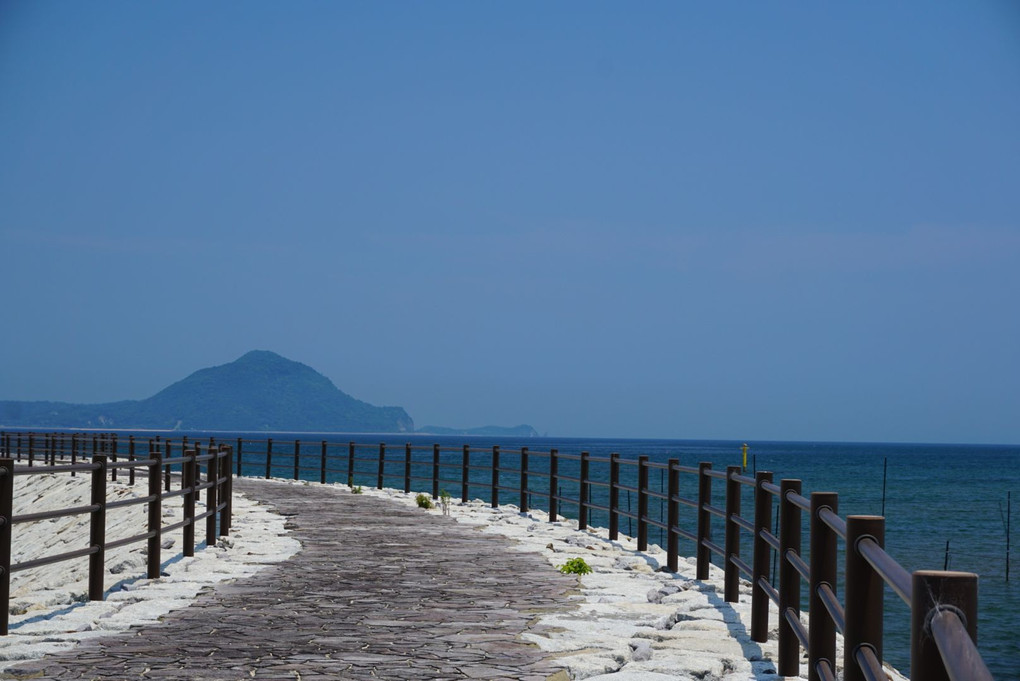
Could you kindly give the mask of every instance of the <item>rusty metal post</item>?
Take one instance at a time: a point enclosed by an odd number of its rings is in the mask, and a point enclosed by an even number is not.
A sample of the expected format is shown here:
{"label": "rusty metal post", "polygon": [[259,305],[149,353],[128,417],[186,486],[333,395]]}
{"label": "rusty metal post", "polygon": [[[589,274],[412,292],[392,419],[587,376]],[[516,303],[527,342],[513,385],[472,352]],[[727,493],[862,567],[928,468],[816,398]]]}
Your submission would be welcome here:
{"label": "rusty metal post", "polygon": [[[28,438],[28,466],[33,468],[34,464],[34,434],[29,433]],[[93,448],[93,452],[95,455],[95,445]],[[93,438],[93,442],[95,442],[95,438]]]}
{"label": "rusty metal post", "polygon": [[864,681],[868,678],[856,662],[857,652],[863,648],[871,648],[878,660],[882,659],[883,643],[884,580],[872,568],[859,551],[858,546],[863,539],[870,539],[884,548],[885,519],[880,516],[847,516],[846,534],[845,576],[844,681]]}
{"label": "rusty metal post", "polygon": [[6,457],[0,459],[0,635],[5,636],[9,633],[10,571],[12,538],[14,462],[10,457],[9,446]]}
{"label": "rusty metal post", "polygon": [[583,530],[587,529],[588,523],[589,508],[588,499],[590,487],[589,478],[590,456],[589,452],[583,451],[581,453],[579,484],[578,517],[578,529]]}
{"label": "rusty metal post", "polygon": [[295,440],[294,445],[293,475],[295,481],[299,480],[300,474],[300,440]]}
{"label": "rusty metal post", "polygon": [[404,470],[404,492],[408,494],[411,490],[411,443],[405,443]]}
{"label": "rusty metal post", "polygon": [[182,466],[183,512],[183,543],[182,552],[185,557],[194,556],[195,533],[195,496],[194,492],[196,464],[195,459],[198,450],[185,450],[184,455],[185,459]]}
{"label": "rusty metal post", "polygon": [[642,551],[647,550],[648,540],[648,492],[649,482],[648,455],[640,455],[638,458],[638,487],[637,495],[638,499],[637,536],[637,550]]}
{"label": "rusty metal post", "polygon": [[440,448],[439,444],[434,444],[432,452],[432,499],[439,499],[440,461]]}
{"label": "rusty metal post", "polygon": [[697,548],[696,579],[706,581],[709,577],[709,570],[711,558],[711,550],[703,543],[711,538],[711,515],[706,507],[711,504],[711,488],[712,478],[706,473],[712,466],[710,462],[699,462],[697,530]]}
{"label": "rusty metal post", "polygon": [[554,522],[557,520],[558,506],[558,449],[550,449],[549,502],[548,508],[549,512],[549,522]]}
{"label": "rusty metal post", "polygon": [[[118,439],[116,434],[112,434],[109,439],[107,444],[109,457],[110,462],[115,464],[118,459]],[[118,472],[117,468],[112,468],[110,471],[110,481],[117,481]]]}
{"label": "rusty metal post", "polygon": [[106,491],[107,456],[98,454],[93,457],[93,463],[98,466],[92,471],[91,488],[91,505],[97,508],[90,513],[90,547],[93,551],[89,558],[89,601],[103,600],[104,594],[105,553]]}
{"label": "rusty metal post", "polygon": [[273,442],[272,438],[268,438],[266,444],[265,476],[265,479],[271,479],[272,457],[272,446]]}
{"label": "rusty metal post", "polygon": [[949,681],[950,676],[932,634],[931,625],[932,619],[942,611],[952,611],[958,616],[971,640],[977,644],[977,621],[978,577],[975,573],[924,570],[914,572],[912,576],[911,639],[911,679],[922,679],[926,681]]}
{"label": "rusty metal post", "polygon": [[618,540],[619,532],[619,474],[620,470],[619,457],[618,453],[611,453],[610,458],[609,504],[609,538],[612,542]]}
{"label": "rusty metal post", "polygon": [[835,594],[837,583],[837,552],[838,536],[820,517],[821,511],[826,508],[834,513],[838,512],[838,494],[830,492],[815,492],[811,494],[811,511],[809,535],[810,549],[809,628],[809,681],[822,681],[817,668],[821,660],[827,661],[830,671],[836,672],[836,626],[823,601],[820,590],[824,585]]}
{"label": "rusty metal post", "polygon": [[500,460],[500,447],[496,445],[492,447],[492,458],[491,462],[492,466],[491,483],[491,507],[496,508],[499,504]]}
{"label": "rusty metal post", "polygon": [[[77,459],[78,445],[78,438],[77,434],[72,434],[71,453],[71,463],[72,465],[76,464]],[[76,477],[76,471],[71,471],[71,477]],[[18,458],[20,461],[20,450]],[[19,446],[20,448],[20,441]]]}
{"label": "rusty metal post", "polygon": [[468,444],[462,446],[462,469],[461,492],[461,496],[462,502],[466,503],[468,501],[469,493],[469,472],[470,458],[470,448]]}
{"label": "rusty metal post", "polygon": [[799,676],[799,641],[793,628],[786,619],[786,612],[790,611],[799,617],[800,611],[800,576],[787,557],[789,553],[801,554],[801,510],[788,499],[788,493],[801,494],[801,481],[797,479],[785,479],[781,481],[780,512],[779,593],[779,618],[777,671],[780,676]]}
{"label": "rusty metal post", "polygon": [[320,484],[326,484],[327,444],[327,440],[321,440],[320,459]]}
{"label": "rusty metal post", "polygon": [[243,447],[243,440],[239,437],[237,440],[235,452],[236,454],[236,475],[239,477],[243,475],[242,467]]}
{"label": "rusty metal post", "polygon": [[385,443],[380,443],[379,448],[378,466],[377,475],[377,489],[383,490],[385,473],[385,457],[386,447]]}
{"label": "rusty metal post", "polygon": [[[171,491],[171,466],[168,464],[164,464],[164,489],[167,493]],[[165,451],[164,460],[172,457],[172,445],[169,439],[165,441]]]}
{"label": "rusty metal post", "polygon": [[679,537],[676,531],[679,525],[679,488],[680,473],[679,468],[679,459],[673,458],[668,460],[668,471],[667,530],[667,569],[675,574],[678,570]]}
{"label": "rusty metal post", "polygon": [[766,471],[758,471],[755,475],[755,525],[753,547],[751,639],[756,642],[766,642],[768,634],[768,618],[770,599],[763,586],[763,582],[768,582],[770,574],[770,565],[771,547],[761,533],[770,532],[772,528],[772,501],[771,494],[763,489],[763,483],[772,483],[773,473]]}
{"label": "rusty metal post", "polygon": [[147,529],[150,535],[147,541],[147,577],[154,580],[160,576],[161,556],[162,504],[162,487],[161,483],[162,459],[159,448],[154,441],[150,439],[149,444],[149,457],[153,462],[148,467],[148,495],[151,499],[147,505]]}
{"label": "rusty metal post", "polygon": [[207,481],[211,483],[206,495],[206,510],[208,514],[206,518],[206,547],[211,547],[215,545],[217,540],[217,516],[220,459],[219,451],[210,446],[209,451],[211,457],[207,462]]}
{"label": "rusty metal post", "polygon": [[522,447],[520,457],[520,488],[519,492],[520,496],[520,509],[521,513],[527,513],[529,509],[528,496],[529,492],[528,469],[528,447]]}
{"label": "rusty metal post", "polygon": [[741,485],[734,477],[742,473],[742,466],[727,466],[726,491],[726,523],[724,537],[725,560],[724,571],[724,598],[726,602],[738,602],[740,573],[736,563],[731,559],[740,557],[740,528],[734,519],[740,516],[741,510]]}

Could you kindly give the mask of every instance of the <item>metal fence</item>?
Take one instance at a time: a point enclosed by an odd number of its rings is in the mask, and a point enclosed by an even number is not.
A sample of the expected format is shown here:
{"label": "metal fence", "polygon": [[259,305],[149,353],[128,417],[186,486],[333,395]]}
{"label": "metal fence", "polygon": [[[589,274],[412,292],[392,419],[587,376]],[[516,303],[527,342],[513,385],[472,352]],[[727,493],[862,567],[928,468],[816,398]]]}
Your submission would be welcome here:
{"label": "metal fence", "polygon": [[[738,465],[715,471],[709,462],[687,467],[675,459],[656,463],[643,456],[635,460],[546,450],[428,446],[239,439],[231,442],[235,475],[279,477],[430,492],[435,500],[450,487],[458,492],[462,502],[477,496],[493,505],[516,504],[522,512],[541,507],[554,522],[566,512],[576,518],[580,529],[604,522],[611,540],[618,540],[624,520],[641,551],[648,550],[650,532],[658,531],[667,556],[667,569],[676,572],[682,541],[696,558],[696,578],[707,579],[713,556],[724,570],[724,599],[737,602],[741,577],[751,582],[751,639],[759,643],[767,640],[770,602],[779,609],[777,673],[786,677],[800,674],[801,649],[807,652],[810,681],[836,679],[836,632],[843,634],[843,679],[885,681],[882,663],[885,586],[905,602],[911,610],[911,677],[918,681],[987,681],[993,679],[976,649],[977,574],[923,570],[911,574],[884,551],[884,518],[880,516],[838,516],[838,495],[827,491],[803,495],[800,480],[786,478],[775,485],[770,472],[760,471],[750,478]],[[7,451],[52,458],[53,438],[12,442],[11,435],[0,435]],[[165,453],[163,463],[192,446],[185,440],[157,440],[150,446]],[[801,623],[801,597],[806,586],[809,627]],[[103,438],[91,441],[93,451],[103,450]],[[753,514],[742,515],[746,496]],[[775,510],[778,514],[778,534],[772,530]],[[117,442],[107,439],[107,447],[117,452]],[[801,537],[804,526],[808,531],[806,546]],[[841,547],[844,558],[841,571],[838,558]],[[72,451],[90,443],[71,444]]]}
{"label": "metal fence", "polygon": [[[22,570],[88,557],[88,600],[104,600],[105,555],[107,551],[143,541],[146,546],[146,577],[154,580],[160,576],[163,534],[182,530],[184,556],[194,556],[196,527],[204,520],[207,546],[215,544],[218,537],[229,534],[232,506],[232,447],[228,445],[179,447],[175,456],[171,446],[158,446],[155,440],[149,442],[146,458],[137,458],[134,438],[130,439],[126,458],[118,460],[117,438],[95,435],[90,456],[84,439],[46,435],[38,438],[33,434],[25,437],[24,450],[17,445],[21,437],[16,437],[12,446],[11,435],[2,432],[0,436],[0,636],[9,634],[11,575]],[[19,491],[15,478],[44,475],[66,475],[71,478],[80,474],[90,476],[90,499],[88,505],[13,515],[13,500]],[[17,541],[16,525],[77,516],[88,516],[88,531],[81,530],[86,547],[12,564],[12,547]],[[137,534],[113,541],[106,540],[107,511],[144,504],[148,507],[145,527]],[[147,480],[147,495],[110,501],[107,494],[107,481],[117,479],[118,472],[128,474],[128,484],[134,485],[137,475]],[[181,504],[182,521],[163,525],[163,508],[168,502]],[[205,510],[198,511],[195,506],[204,490],[206,498]],[[172,490],[171,477],[177,477],[181,483]]]}

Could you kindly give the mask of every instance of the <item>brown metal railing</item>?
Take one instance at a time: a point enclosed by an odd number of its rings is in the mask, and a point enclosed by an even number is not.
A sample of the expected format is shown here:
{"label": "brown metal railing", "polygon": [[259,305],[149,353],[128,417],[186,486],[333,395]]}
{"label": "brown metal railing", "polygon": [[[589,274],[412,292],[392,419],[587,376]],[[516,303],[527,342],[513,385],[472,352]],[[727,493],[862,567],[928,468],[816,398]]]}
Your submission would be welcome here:
{"label": "brown metal railing", "polygon": [[[8,635],[11,574],[16,572],[88,556],[88,600],[104,600],[105,551],[145,541],[147,549],[146,577],[153,579],[160,577],[162,535],[180,529],[183,536],[183,556],[194,556],[196,527],[204,520],[207,546],[215,544],[218,537],[229,534],[232,509],[232,447],[228,445],[213,447],[192,446],[175,457],[164,457],[154,440],[149,443],[148,459],[138,459],[135,454],[135,442],[131,437],[127,460],[117,461],[115,437],[96,436],[92,443],[94,453],[89,461],[78,438],[25,437],[25,448],[11,447],[11,434],[0,433],[0,635]],[[59,518],[85,515],[89,516],[87,544],[84,548],[11,564],[13,548],[18,543],[15,525]],[[79,472],[91,476],[89,505],[13,515],[13,499],[18,492],[15,477],[68,474],[75,477]],[[132,536],[110,541],[106,537],[106,511],[143,504],[147,506],[145,529]],[[148,481],[147,495],[109,501],[106,482],[116,480],[118,471],[127,471],[130,485],[135,483],[136,473],[140,472]],[[165,502],[180,497],[183,519],[171,525],[163,525],[162,509]],[[175,491],[163,484],[164,472],[174,467],[180,470],[181,485]],[[203,490],[206,494],[205,510],[197,511],[195,503]]]}
{"label": "brown metal railing", "polygon": [[[664,533],[667,569],[677,571],[680,540],[692,542],[698,579],[708,579],[713,554],[722,560],[725,601],[738,601],[741,576],[751,582],[751,639],[757,642],[767,641],[770,601],[779,609],[777,673],[788,677],[800,674],[801,648],[807,651],[809,680],[837,678],[836,635],[842,633],[844,679],[886,679],[881,663],[885,588],[886,584],[911,608],[911,676],[917,680],[987,681],[992,678],[976,649],[976,574],[939,571],[908,572],[884,551],[884,518],[877,516],[838,516],[838,495],[819,491],[804,497],[799,479],[785,479],[775,484],[771,472],[761,471],[749,478],[738,465],[715,471],[707,461],[695,467],[680,465],[679,459],[653,463],[646,455],[630,461],[612,453],[609,457],[498,447],[486,448],[403,445],[257,440],[237,439],[233,449],[236,474],[343,481],[351,485],[364,480],[380,488],[388,483],[407,492],[424,487],[437,499],[444,484],[459,490],[462,502],[477,494],[496,506],[505,497],[516,498],[522,513],[534,508],[536,497],[552,522],[559,519],[564,505],[574,508],[580,529],[586,528],[594,511],[606,514],[610,540],[619,540],[621,519],[636,525],[637,550],[647,550],[650,526]],[[843,602],[838,599],[838,542],[844,541]],[[18,435],[17,452],[49,451]],[[801,622],[801,587],[808,585],[808,626]],[[743,517],[743,492],[753,493],[753,518]],[[741,554],[741,532],[750,534],[751,561],[747,562]],[[651,486],[649,473],[657,469],[667,482],[665,491]],[[187,442],[166,440],[162,443],[167,459]],[[803,513],[809,513],[807,553],[802,554]],[[714,480],[724,483],[723,506],[715,505]],[[777,586],[770,584],[772,555],[779,557]],[[664,505],[666,512],[658,517],[649,512],[653,499]],[[778,502],[779,536],[772,534],[774,501]],[[696,497],[681,495],[684,479],[696,490]],[[683,524],[681,509],[692,509],[695,516]],[[578,490],[576,496],[562,493],[563,483]],[[713,534],[713,519],[722,523],[722,532]],[[636,496],[636,509],[621,503]],[[478,457],[487,457],[488,464],[477,464]],[[13,452],[9,434],[5,446]]]}

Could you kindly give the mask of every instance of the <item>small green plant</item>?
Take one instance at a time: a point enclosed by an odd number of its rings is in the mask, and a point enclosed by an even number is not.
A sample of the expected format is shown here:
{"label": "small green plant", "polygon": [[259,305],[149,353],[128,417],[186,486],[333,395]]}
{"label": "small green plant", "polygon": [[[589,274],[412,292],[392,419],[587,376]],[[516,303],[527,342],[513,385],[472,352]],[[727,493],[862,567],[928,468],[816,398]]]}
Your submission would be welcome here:
{"label": "small green plant", "polygon": [[435,507],[431,500],[429,496],[423,493],[418,493],[415,499],[417,506],[424,509],[431,509]]}
{"label": "small green plant", "polygon": [[558,569],[565,574],[575,574],[582,575],[591,573],[592,569],[583,558],[579,557],[568,559],[565,564],[558,566]]}
{"label": "small green plant", "polygon": [[451,496],[449,492],[444,489],[440,493],[440,503],[442,510],[443,514],[448,516],[450,513]]}
{"label": "small green plant", "polygon": [[354,494],[361,494],[363,493],[362,486],[358,485],[360,486],[355,486],[351,488],[351,493]]}

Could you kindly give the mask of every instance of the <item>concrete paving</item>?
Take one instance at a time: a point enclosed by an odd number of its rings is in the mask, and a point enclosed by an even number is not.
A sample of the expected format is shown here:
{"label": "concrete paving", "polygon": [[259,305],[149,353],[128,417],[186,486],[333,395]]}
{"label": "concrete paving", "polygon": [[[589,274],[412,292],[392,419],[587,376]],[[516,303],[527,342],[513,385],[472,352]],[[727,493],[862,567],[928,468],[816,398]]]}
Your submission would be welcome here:
{"label": "concrete paving", "polygon": [[0,679],[324,679],[524,679],[536,681],[567,677],[539,648],[521,638],[522,633],[544,634],[537,620],[543,614],[573,610],[577,578],[560,574],[539,554],[510,550],[505,538],[483,533],[441,515],[399,505],[381,498],[311,485],[299,486],[253,479],[236,479],[235,489],[268,504],[287,517],[287,526],[303,547],[293,558],[246,579],[209,588],[190,608],[169,613],[161,624],[133,629],[121,635],[88,640],[73,650],[8,668]]}

